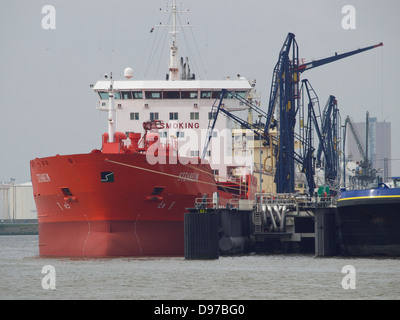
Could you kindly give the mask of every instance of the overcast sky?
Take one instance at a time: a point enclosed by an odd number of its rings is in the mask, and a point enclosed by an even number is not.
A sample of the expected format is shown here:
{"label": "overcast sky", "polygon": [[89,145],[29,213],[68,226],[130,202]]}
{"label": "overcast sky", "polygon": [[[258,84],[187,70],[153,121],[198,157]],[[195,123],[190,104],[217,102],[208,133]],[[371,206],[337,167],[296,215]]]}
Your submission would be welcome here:
{"label": "overcast sky", "polygon": [[[116,79],[121,78],[125,67],[130,66],[135,69],[135,79],[164,79],[167,72],[168,42],[160,42],[160,46],[164,45],[164,53],[151,54],[155,51],[154,39],[161,36],[162,30],[149,31],[155,25],[167,21],[168,15],[160,13],[159,8],[165,8],[169,0],[118,0],[110,1],[96,0],[78,1],[1,0],[0,5],[0,83],[1,87],[0,146],[0,183],[14,178],[19,184],[30,180],[29,161],[34,158],[59,154],[85,153],[101,146],[101,134],[107,130],[106,113],[96,110],[97,97],[89,86],[97,81],[102,74],[112,71]],[[301,59],[310,60],[383,42],[385,46],[304,73],[302,78],[310,81],[319,97],[322,107],[331,94],[336,96],[343,122],[348,114],[357,122],[364,121],[367,110],[371,116],[392,123],[392,175],[400,175],[400,149],[396,138],[400,136],[398,96],[399,92],[400,54],[400,0],[329,0],[281,0],[277,1],[261,0],[182,0],[184,10],[190,9],[190,13],[181,16],[181,22],[195,25],[192,29],[185,28],[185,36],[190,40],[187,48],[182,33],[179,39],[181,55],[186,56],[189,47],[197,62],[192,62],[192,70],[199,79],[220,79],[240,73],[250,80],[257,79],[257,91],[261,94],[263,109],[267,107],[273,69],[277,61],[279,51],[288,32],[293,32],[299,45]],[[350,4],[356,9],[356,30],[342,29],[342,8]],[[53,5],[56,11],[56,29],[42,29],[42,7],[46,5]],[[152,68],[146,68],[152,56]]]}

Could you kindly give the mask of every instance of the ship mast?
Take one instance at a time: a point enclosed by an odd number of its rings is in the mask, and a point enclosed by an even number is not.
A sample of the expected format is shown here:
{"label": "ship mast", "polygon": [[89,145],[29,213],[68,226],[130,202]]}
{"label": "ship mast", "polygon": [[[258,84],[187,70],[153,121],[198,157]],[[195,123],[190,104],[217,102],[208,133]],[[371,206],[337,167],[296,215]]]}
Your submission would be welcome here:
{"label": "ship mast", "polygon": [[179,80],[179,71],[178,58],[177,53],[178,49],[176,41],[177,30],[176,29],[176,17],[177,15],[176,0],[173,0],[172,9],[172,31],[170,32],[172,35],[172,42],[170,47],[170,51],[169,72],[169,80]]}
{"label": "ship mast", "polygon": [[[178,32],[177,27],[193,27],[189,23],[186,25],[177,25],[177,15],[181,13],[189,13],[189,10],[185,11],[179,10],[177,9],[176,0],[172,0],[172,11],[163,11],[163,12],[172,14],[172,25],[163,25],[161,24],[153,27],[162,27],[171,28],[169,32],[172,36],[170,47],[169,68],[168,80],[173,81],[178,80],[182,80],[180,73],[180,67],[182,67],[179,61],[178,53],[177,36]],[[186,69],[189,66],[186,64]]]}
{"label": "ship mast", "polygon": [[114,93],[113,82],[112,73],[110,73],[110,78],[109,99],[109,105],[108,126],[108,140],[109,144],[114,142],[115,130],[116,132],[115,126],[116,112],[114,100]]}

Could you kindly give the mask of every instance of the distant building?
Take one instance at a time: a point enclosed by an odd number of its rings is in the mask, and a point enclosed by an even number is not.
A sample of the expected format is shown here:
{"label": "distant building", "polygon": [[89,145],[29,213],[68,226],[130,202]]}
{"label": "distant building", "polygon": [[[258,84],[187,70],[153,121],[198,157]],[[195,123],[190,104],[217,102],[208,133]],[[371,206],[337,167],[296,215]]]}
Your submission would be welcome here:
{"label": "distant building", "polygon": [[[377,175],[383,179],[383,181],[388,181],[392,174],[391,171],[391,122],[378,122],[376,118],[371,117],[369,120],[369,133],[368,156],[371,162],[373,168],[377,171]],[[359,152],[357,145],[353,136],[348,129],[346,139],[347,151],[346,156],[349,161],[360,161],[362,158]],[[366,125],[365,121],[360,123],[354,123],[354,125],[358,134],[365,153],[366,149],[365,143],[366,139]]]}
{"label": "distant building", "polygon": [[36,207],[34,201],[32,188],[32,184],[30,183],[12,185],[12,183],[0,184],[0,222],[6,220],[32,220],[37,219]]}

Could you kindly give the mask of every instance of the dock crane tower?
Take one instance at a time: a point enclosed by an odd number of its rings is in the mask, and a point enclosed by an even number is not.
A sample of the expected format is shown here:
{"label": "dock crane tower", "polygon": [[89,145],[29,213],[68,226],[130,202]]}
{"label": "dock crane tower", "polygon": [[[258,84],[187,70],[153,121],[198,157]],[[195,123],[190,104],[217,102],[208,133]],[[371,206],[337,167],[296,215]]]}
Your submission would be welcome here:
{"label": "dock crane tower", "polygon": [[[323,143],[319,145],[316,158],[317,163],[316,164],[317,167],[323,167],[325,172],[325,180],[329,185],[334,186],[338,184],[339,169],[340,155],[339,141],[341,140],[340,131],[340,115],[335,96],[331,95],[328,99],[324,108],[321,123],[321,133],[323,137]],[[322,153],[325,147],[326,152],[324,152],[324,158],[322,158]]]}
{"label": "dock crane tower", "polygon": [[[295,152],[295,159],[301,166],[301,170],[305,175],[307,183],[308,194],[313,194],[315,187],[315,167],[323,167],[326,174],[333,165],[333,155],[329,147],[330,145],[329,136],[325,133],[330,129],[326,123],[320,124],[318,120],[321,118],[318,96],[308,80],[306,78],[302,83],[300,91],[301,95],[301,101],[299,105],[299,118],[300,122],[299,129],[299,135],[295,138],[300,142],[299,151]],[[316,158],[314,154],[315,149],[314,144],[314,135],[316,134],[319,143],[318,152],[319,157]],[[321,166],[321,156],[323,152],[325,164]],[[304,102],[308,97],[308,103]],[[337,179],[334,175],[333,179]],[[316,160],[318,161],[316,165]]]}
{"label": "dock crane tower", "polygon": [[[276,181],[277,193],[293,193],[295,186],[294,143],[294,130],[296,122],[296,113],[298,109],[299,99],[299,87],[300,75],[305,71],[367,51],[384,45],[383,43],[352,51],[341,54],[336,54],[330,57],[302,64],[299,61],[299,49],[293,33],[289,33],[280,51],[278,61],[274,69],[272,81],[266,121],[264,130],[265,138],[268,143],[273,143],[277,151],[275,183]],[[269,135],[270,130],[278,126],[278,136],[277,141],[273,141]],[[277,117],[273,118],[276,113]]]}
{"label": "dock crane tower", "polygon": [[[252,130],[255,134],[260,135],[267,145],[273,144],[274,152],[276,159],[275,181],[277,188],[277,193],[293,193],[295,190],[295,161],[299,161],[303,164],[305,160],[303,153],[303,159],[296,158],[295,149],[295,129],[297,113],[299,108],[300,100],[300,75],[305,71],[357,54],[382,46],[383,43],[352,51],[307,63],[300,64],[299,59],[299,49],[293,33],[289,33],[280,51],[278,61],[274,69],[271,86],[269,102],[267,112],[262,111],[261,109],[245,101],[233,93],[223,89],[218,104],[214,103],[212,111],[213,117],[209,123],[208,134],[202,156],[204,159],[218,115],[220,111],[237,122],[243,127]],[[222,101],[229,95],[240,100],[249,107],[254,110],[265,119],[265,125],[263,129],[255,129],[255,126],[240,118],[224,109]],[[270,135],[270,130],[277,128],[278,135],[274,136]]]}

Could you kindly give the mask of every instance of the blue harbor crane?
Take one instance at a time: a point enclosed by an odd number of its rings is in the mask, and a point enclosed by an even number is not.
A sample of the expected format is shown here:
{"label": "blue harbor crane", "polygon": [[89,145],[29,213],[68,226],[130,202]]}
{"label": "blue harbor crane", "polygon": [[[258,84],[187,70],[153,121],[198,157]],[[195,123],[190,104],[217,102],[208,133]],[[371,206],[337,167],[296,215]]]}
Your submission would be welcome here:
{"label": "blue harbor crane", "polygon": [[[300,95],[299,88],[300,75],[305,71],[367,51],[384,45],[383,43],[352,51],[341,54],[336,54],[330,57],[302,64],[299,63],[299,49],[293,33],[289,33],[280,51],[278,61],[274,69],[272,81],[266,121],[264,130],[265,138],[268,143],[274,143],[269,136],[270,130],[278,126],[279,139],[275,142],[275,146],[278,150],[277,153],[275,181],[277,188],[277,193],[293,193],[295,190],[295,184],[294,131]],[[280,118],[278,120],[274,118],[275,113]]]}
{"label": "blue harbor crane", "polygon": [[[340,153],[339,149],[340,133],[340,115],[335,96],[331,95],[328,99],[324,108],[321,123],[321,132],[323,140],[318,147],[316,159],[317,163],[316,164],[317,167],[323,167],[325,172],[325,180],[330,184],[336,184],[339,171],[339,161]],[[324,159],[322,159],[322,153],[324,150]]]}
{"label": "blue harbor crane", "polygon": [[[340,150],[339,146],[340,136],[340,116],[336,98],[332,95],[329,97],[321,116],[319,101],[318,97],[309,81],[304,79],[300,90],[301,98],[298,111],[299,125],[299,138],[295,134],[295,139],[299,141],[300,145],[300,157],[295,156],[296,161],[301,164],[301,171],[305,174],[308,187],[308,193],[312,194],[316,186],[314,178],[316,168],[322,168],[325,174],[324,178],[327,185],[332,189],[337,190],[339,183],[339,164]],[[317,154],[313,155],[315,151],[314,142],[315,135],[318,140],[318,145]],[[308,104],[304,101],[308,97]]]}
{"label": "blue harbor crane", "polygon": [[[314,178],[315,174],[315,161],[316,159],[314,153],[315,149],[314,144],[314,130],[319,142],[319,147],[324,154],[326,160],[330,158],[326,146],[325,136],[321,133],[320,126],[318,122],[318,118],[321,118],[319,110],[319,99],[309,81],[306,79],[302,81],[302,85],[300,91],[302,99],[299,105],[299,118],[300,122],[299,129],[299,138],[296,137],[300,144],[300,156],[295,156],[295,160],[301,165],[301,170],[305,175],[308,188],[308,194],[313,194],[315,187],[316,187]],[[308,104],[304,101],[307,96],[308,100]],[[318,114],[315,112],[317,108]]]}
{"label": "blue harbor crane", "polygon": [[[313,107],[317,98],[315,93],[308,81],[302,82],[310,102],[307,104],[308,118],[307,125],[300,135],[295,133],[296,120],[301,102],[300,75],[305,71],[360,53],[382,46],[382,43],[364,48],[333,56],[303,64],[299,64],[299,48],[293,33],[289,32],[280,51],[278,61],[274,68],[267,112],[265,112],[247,100],[232,92],[222,90],[220,98],[216,100],[212,108],[213,117],[209,120],[208,134],[202,156],[205,157],[216,121],[220,112],[236,121],[244,128],[252,130],[259,138],[264,140],[265,145],[273,145],[276,161],[275,180],[277,193],[293,193],[295,189],[295,162],[300,163],[307,179],[309,193],[313,192],[314,182],[314,149],[312,139],[313,129],[317,132],[319,143],[317,158],[317,164],[321,166],[321,154],[324,153],[325,168],[327,169],[326,178],[334,181],[337,176],[338,161],[337,134],[337,108],[329,104],[324,110],[324,117],[322,121],[321,130]],[[223,105],[223,100],[229,96],[238,100],[260,115],[260,125],[262,117],[266,120],[263,129],[246,121],[226,110]],[[295,142],[296,138],[304,148],[298,153],[295,149]],[[269,132],[276,128],[278,134],[273,136]]]}

